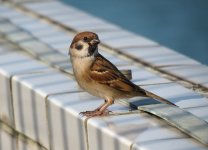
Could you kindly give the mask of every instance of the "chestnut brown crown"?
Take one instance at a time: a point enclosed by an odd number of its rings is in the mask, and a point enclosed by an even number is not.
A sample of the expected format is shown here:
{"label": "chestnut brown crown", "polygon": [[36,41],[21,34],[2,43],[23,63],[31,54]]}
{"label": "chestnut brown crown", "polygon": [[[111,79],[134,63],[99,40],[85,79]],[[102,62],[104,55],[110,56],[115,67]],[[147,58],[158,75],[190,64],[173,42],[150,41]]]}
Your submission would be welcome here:
{"label": "chestnut brown crown", "polygon": [[86,42],[91,42],[89,41],[95,40],[99,41],[98,35],[97,34],[93,32],[86,31],[84,32],[78,33],[74,38],[70,46],[71,49],[74,44],[75,43],[79,41],[80,40],[82,40]]}

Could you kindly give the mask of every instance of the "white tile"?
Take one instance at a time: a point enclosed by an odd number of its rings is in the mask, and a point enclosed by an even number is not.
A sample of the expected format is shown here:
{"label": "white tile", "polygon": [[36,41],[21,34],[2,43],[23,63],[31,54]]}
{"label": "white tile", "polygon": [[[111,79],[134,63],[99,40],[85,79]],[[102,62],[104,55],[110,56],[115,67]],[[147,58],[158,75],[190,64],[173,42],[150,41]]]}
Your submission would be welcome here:
{"label": "white tile", "polygon": [[34,28],[31,32],[30,30],[31,34],[32,34],[38,38],[39,39],[40,38],[41,40],[41,37],[48,36],[52,35],[57,34],[57,31],[53,26],[45,24],[40,24],[43,25],[43,28],[35,29]]}
{"label": "white tile", "polygon": [[200,84],[208,88],[208,67],[204,65],[200,64],[198,65],[194,65],[184,66],[180,65],[182,66],[175,66],[175,67],[173,66],[161,68],[166,71],[167,71],[172,74],[180,77],[185,79],[186,80],[190,81],[196,84]]}
{"label": "white tile", "polygon": [[32,39],[32,36],[28,33],[27,32],[18,30],[18,31],[11,33],[7,34],[6,37],[13,42],[17,43],[23,41],[29,40]]}
{"label": "white tile", "polygon": [[115,25],[109,23],[103,20],[102,20],[99,22],[91,24],[87,24],[81,25],[76,27],[77,30],[81,32],[84,31],[92,31],[96,32],[101,31],[105,32],[106,31],[111,31],[118,30],[118,27]]}
{"label": "white tile", "polygon": [[[205,149],[205,147],[186,136],[176,129],[170,126],[160,119],[147,114],[137,112],[139,114],[132,114],[117,116],[111,116],[100,118],[93,118],[88,121],[88,133],[90,150],[104,149],[115,150],[119,149],[120,150],[129,150],[132,145],[136,149],[150,149],[149,147],[153,143],[157,144],[157,149],[164,149],[171,150],[172,148],[170,145],[174,143],[172,139],[179,140],[181,141],[181,145],[177,145],[177,148],[182,150],[185,147],[194,148]],[[164,147],[164,146],[159,144],[160,141],[166,141],[166,143],[169,143],[169,146]],[[182,146],[188,143],[187,146]]]}
{"label": "white tile", "polygon": [[48,54],[42,55],[39,56],[41,60],[43,60],[52,65],[55,66],[59,67],[59,64],[64,63],[68,63],[68,68],[69,66],[71,69],[71,65],[70,61],[69,56],[66,56],[62,54],[57,51],[54,51]]}
{"label": "white tile", "polygon": [[39,12],[40,12],[42,11],[47,13],[48,11],[51,12],[51,10],[51,9],[46,10],[45,8],[53,8],[52,10],[59,11],[57,10],[61,11],[60,9],[56,10],[54,8],[59,8],[68,9],[72,9],[72,7],[64,5],[64,4],[58,1],[49,1],[45,2],[47,1],[41,1],[43,2],[35,3],[28,3],[22,4],[25,6],[30,9],[35,10]]}
{"label": "white tile", "polygon": [[190,113],[182,109],[165,104],[159,104],[155,105],[149,105],[143,106],[138,108],[139,110],[144,111],[148,113],[152,114],[161,118],[167,122],[181,131],[185,132],[188,136],[189,135],[198,141],[201,141],[202,143],[206,143],[207,146],[208,142],[208,129],[207,122],[206,122],[202,119],[197,117]]}
{"label": "white tile", "polygon": [[130,69],[132,72],[132,82],[136,83],[137,85],[144,86],[155,85],[160,84],[173,82],[165,78],[160,77],[160,76],[155,74],[152,72],[151,72],[140,66],[137,66],[132,64],[130,67],[130,65],[124,66],[118,66],[119,70],[126,70]]}
{"label": "white tile", "polygon": [[187,89],[176,83],[171,83],[169,84],[153,85],[147,86],[143,86],[143,88],[164,98],[165,98],[176,104],[177,104],[182,101],[188,100],[194,98],[199,98],[203,97],[194,92],[188,89]]}
{"label": "white tile", "polygon": [[73,40],[69,39],[67,42],[59,43],[52,43],[51,46],[52,47],[57,50],[61,53],[66,56],[68,56],[68,53],[71,41]]}
{"label": "white tile", "polygon": [[[40,20],[32,18],[33,19],[29,21],[24,23],[23,21],[23,23],[21,22],[17,24],[16,22],[16,24],[21,27],[21,28],[26,30],[31,33],[40,32],[42,30],[47,29],[47,28],[52,25],[50,25],[44,22],[41,22]],[[14,23],[14,18],[13,21]]]}
{"label": "white tile", "polygon": [[[68,149],[85,150],[86,148],[86,137],[84,121],[85,117],[83,117],[78,113],[85,111],[93,110],[95,109],[105,101],[92,96],[84,92],[81,93],[73,93],[54,96],[52,96],[48,97],[48,113],[50,128],[51,136],[50,134],[51,140],[51,146],[53,150],[63,150]],[[115,104],[111,106],[110,105],[109,110],[113,112],[111,113],[122,112],[128,112],[130,108],[117,104]]]}
{"label": "white tile", "polygon": [[74,9],[70,8],[66,6],[62,6],[56,5],[50,6],[50,2],[48,5],[49,6],[44,6],[33,9],[31,9],[41,14],[43,14],[48,16],[52,16],[58,14],[68,14],[66,13],[70,14],[72,12],[73,12]]}
{"label": "white tile", "polygon": [[9,19],[13,18],[22,17],[21,13],[15,11],[5,6],[5,11],[3,11],[1,12],[1,16]]}
{"label": "white tile", "polygon": [[60,14],[62,13],[58,14],[53,14],[49,16],[50,18],[51,19],[56,21],[60,23],[62,23],[66,25],[68,24],[69,26],[70,22],[80,20],[81,18],[81,20],[85,18],[86,16],[86,14],[82,12],[78,11],[73,11],[75,12],[72,12],[68,14]]}
{"label": "white tile", "polygon": [[99,38],[101,41],[101,42],[105,43],[105,41],[111,41],[109,40],[113,39],[111,40],[124,37],[130,37],[133,35],[129,32],[121,29],[119,30],[113,31],[99,32],[97,33],[99,37]]}
{"label": "white tile", "polygon": [[18,51],[17,47],[5,41],[0,41],[0,54],[11,52]]}
{"label": "white tile", "polygon": [[72,37],[66,34],[55,34],[57,35],[53,35],[42,37],[41,40],[42,41],[48,44],[64,43],[65,42],[69,44],[70,46],[70,39],[72,39]]}
{"label": "white tile", "polygon": [[5,124],[1,124],[0,131],[0,150],[46,150],[46,149],[37,143],[27,138],[26,136],[22,136],[22,135],[15,132],[15,130],[9,127],[4,125]]}
{"label": "white tile", "polygon": [[22,137],[18,136],[18,140],[17,138],[18,142],[18,150],[48,150],[46,149],[37,143],[36,143],[33,141],[31,141],[27,139],[23,139]]}
{"label": "white tile", "polygon": [[0,25],[0,32],[5,34],[6,33],[10,33],[18,30],[18,28],[16,26],[11,23],[7,21],[3,22],[1,22]]}
{"label": "white tile", "polygon": [[149,63],[155,66],[166,66],[171,65],[169,66],[180,65],[198,64],[199,64],[198,62],[194,60],[176,52],[168,48],[160,46],[153,46],[149,47],[144,47],[126,48],[121,48],[120,50],[125,53],[135,58],[137,58]]}
{"label": "white tile", "polygon": [[[68,55],[68,48],[63,49],[63,52],[61,53],[58,51],[54,49],[50,46],[40,41],[33,39],[35,40],[31,40],[25,41],[20,43],[21,48],[22,47],[32,54],[48,64],[52,65],[53,67],[60,68],[63,70],[65,68],[68,69],[72,68],[70,61],[70,59]],[[64,68],[62,68],[63,66]]]}
{"label": "white tile", "polygon": [[[142,88],[168,100],[183,109],[186,109],[187,111],[200,118],[203,120],[207,121],[207,116],[208,114],[206,110],[207,110],[207,108],[202,106],[208,106],[208,100],[200,95],[196,93],[191,90],[185,88],[178,84],[174,83],[171,83],[167,84],[161,84],[145,86],[141,86]],[[133,104],[132,105],[138,106],[147,105],[153,103],[157,103],[150,98],[134,97],[136,98],[131,98],[131,99],[127,101]]]}
{"label": "white tile", "polygon": [[10,125],[12,126],[14,125],[13,118],[13,108],[11,95],[12,95],[10,90],[11,90],[10,80],[13,75],[18,74],[30,73],[35,72],[42,71],[47,69],[46,65],[43,64],[34,60],[33,60],[27,56],[20,53],[6,53],[8,54],[0,55],[0,96],[0,118]]}
{"label": "white tile", "polygon": [[[15,17],[17,18],[13,17],[15,18],[10,18],[13,24],[21,26],[21,25],[24,26],[29,24],[34,23],[34,21],[35,19],[28,16],[22,15],[20,16],[22,17]],[[9,10],[15,12],[15,10],[11,9],[13,10]],[[22,14],[20,12],[17,13]]]}
{"label": "white tile", "polygon": [[70,16],[72,17],[62,21],[59,21],[62,23],[69,26],[70,27],[75,28],[75,30],[77,26],[81,26],[93,24],[100,23],[100,21],[93,17],[89,15],[82,15],[84,16],[80,15],[78,16],[78,14],[75,15],[78,17],[73,16]]}
{"label": "white tile", "polygon": [[186,100],[178,102],[178,106],[179,104],[181,108],[186,109],[193,109],[197,108],[206,107],[208,103],[207,101],[208,99],[206,97],[198,96],[200,95],[196,96],[198,95],[194,96],[191,98],[191,95],[190,97],[186,102]]}
{"label": "white tile", "polygon": [[48,71],[50,72],[35,73],[37,74],[20,75],[14,76],[12,81],[13,95],[13,101],[15,117],[15,125],[17,130],[22,133],[28,136],[34,140],[38,142],[47,148],[49,148],[48,129],[46,110],[46,97],[50,95],[68,92],[78,91],[76,82],[69,77],[56,71]]}
{"label": "white tile", "polygon": [[17,144],[15,136],[11,133],[9,133],[0,128],[0,149],[3,150],[18,150],[17,148]]}
{"label": "white tile", "polygon": [[7,9],[4,5],[0,5],[0,12],[7,11]]}
{"label": "white tile", "polygon": [[[197,116],[204,119],[207,123],[208,121],[208,112],[207,114],[208,110],[208,103],[206,103],[208,102],[204,103],[204,106],[198,107],[190,107],[185,109],[190,112],[196,116]],[[200,101],[202,100],[197,100]],[[207,99],[206,100],[207,102]]]}
{"label": "white tile", "polygon": [[26,50],[36,56],[40,56],[45,54],[52,53],[54,50],[46,44],[43,43],[35,39],[31,39],[33,40],[24,41],[20,42],[19,45]]}
{"label": "white tile", "polygon": [[103,42],[110,46],[114,48],[132,47],[147,46],[155,46],[159,44],[146,38],[142,37],[138,35],[132,35],[128,36],[128,35],[126,36],[119,36],[112,39],[111,38],[109,39],[103,40]]}
{"label": "white tile", "polygon": [[99,53],[107,59],[116,66],[118,67],[121,66],[127,66],[128,65],[129,66],[133,63],[131,62],[121,58],[117,55],[103,51],[99,50],[101,51]]}
{"label": "white tile", "polygon": [[[139,142],[133,146],[132,150],[138,150],[142,149],[149,150],[159,150],[163,149],[170,150],[203,150],[207,149],[206,147],[194,141],[190,141],[192,140],[187,138],[186,139],[182,138],[172,138],[168,139],[154,140],[145,142]],[[160,136],[159,134],[158,136]]]}

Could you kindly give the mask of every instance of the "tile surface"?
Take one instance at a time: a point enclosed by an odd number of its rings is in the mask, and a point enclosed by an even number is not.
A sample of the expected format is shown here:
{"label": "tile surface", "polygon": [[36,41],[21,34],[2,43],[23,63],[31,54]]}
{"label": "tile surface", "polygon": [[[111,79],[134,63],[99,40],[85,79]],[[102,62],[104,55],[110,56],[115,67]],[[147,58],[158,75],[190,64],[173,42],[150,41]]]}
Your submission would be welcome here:
{"label": "tile surface", "polygon": [[[48,112],[51,136],[51,143],[54,150],[61,150],[70,149],[83,150],[87,148],[85,126],[86,118],[79,115],[79,113],[85,111],[89,110],[93,110],[95,109],[105,101],[92,96],[84,92],[81,93],[75,93],[52,96],[48,97]],[[124,112],[128,112],[129,108],[121,105],[119,104],[115,104],[111,106],[110,105],[109,110],[113,113]]]}
{"label": "tile surface", "polygon": [[169,66],[180,65],[186,65],[195,64],[199,64],[198,62],[194,60],[176,52],[168,48],[161,46],[152,46],[148,47],[142,47],[128,48],[124,48],[118,49],[121,51],[131,56],[142,60],[151,64],[155,66],[166,66],[171,65]]}
{"label": "tile surface", "polygon": [[46,65],[36,61],[25,55],[20,53],[6,53],[8,54],[0,55],[0,105],[0,118],[7,123],[12,126],[14,125],[13,118],[14,118],[13,113],[13,106],[12,99],[11,86],[10,82],[12,77],[17,74],[24,74],[29,73],[42,71],[47,69]]}
{"label": "tile surface", "polygon": [[[150,115],[142,113],[137,114],[133,114],[117,116],[112,116],[100,118],[93,118],[88,121],[88,133],[90,149],[93,150],[101,149],[118,150],[116,149],[129,150],[131,146],[134,149],[145,149],[150,150],[153,142],[157,148],[155,149],[162,149],[165,147],[161,143],[167,140],[165,149],[171,150],[173,146],[177,149],[189,148],[198,149],[196,148],[207,149],[202,145],[186,136],[176,129],[170,126],[161,120]],[[175,141],[180,141],[183,146],[178,145],[174,145]]]}
{"label": "tile surface", "polygon": [[35,140],[39,142],[47,148],[49,148],[48,125],[47,121],[46,106],[46,98],[50,95],[68,92],[73,92],[78,90],[77,85],[74,80],[73,80],[68,76],[66,76],[56,71],[45,71],[40,73],[24,75],[15,75],[12,81],[13,94],[13,98],[15,118],[15,126],[18,131],[23,133]]}
{"label": "tile surface", "polygon": [[181,77],[185,79],[193,82],[197,84],[200,84],[207,88],[208,88],[208,67],[204,65],[200,64],[200,65],[181,66],[165,67],[163,68],[164,70],[169,72],[177,76]]}
{"label": "tile surface", "polygon": [[0,149],[3,150],[17,150],[17,147],[16,140],[13,135],[5,131],[0,127]]}

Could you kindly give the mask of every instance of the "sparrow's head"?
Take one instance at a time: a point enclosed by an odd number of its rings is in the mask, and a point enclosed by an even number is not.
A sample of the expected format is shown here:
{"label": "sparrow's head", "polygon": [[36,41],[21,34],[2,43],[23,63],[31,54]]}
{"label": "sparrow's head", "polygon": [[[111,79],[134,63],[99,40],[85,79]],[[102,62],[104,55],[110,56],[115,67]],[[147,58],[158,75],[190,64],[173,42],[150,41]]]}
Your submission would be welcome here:
{"label": "sparrow's head", "polygon": [[92,32],[80,32],[82,33],[78,33],[74,38],[70,46],[69,53],[71,56],[72,57],[76,57],[80,58],[89,57],[97,53],[98,51],[98,45],[100,42],[100,41],[97,34]]}

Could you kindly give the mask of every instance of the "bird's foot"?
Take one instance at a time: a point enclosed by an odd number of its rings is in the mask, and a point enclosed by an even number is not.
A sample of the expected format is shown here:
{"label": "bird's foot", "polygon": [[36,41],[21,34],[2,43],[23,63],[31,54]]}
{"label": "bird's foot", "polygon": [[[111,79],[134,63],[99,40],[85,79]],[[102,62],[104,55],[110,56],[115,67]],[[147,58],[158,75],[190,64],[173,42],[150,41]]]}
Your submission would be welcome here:
{"label": "bird's foot", "polygon": [[88,117],[102,116],[104,116],[108,115],[110,111],[109,112],[106,108],[106,110],[102,112],[102,111],[95,109],[97,110],[91,111],[80,112],[81,115]]}

